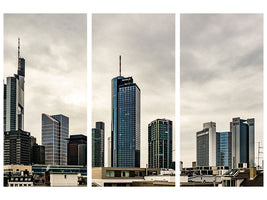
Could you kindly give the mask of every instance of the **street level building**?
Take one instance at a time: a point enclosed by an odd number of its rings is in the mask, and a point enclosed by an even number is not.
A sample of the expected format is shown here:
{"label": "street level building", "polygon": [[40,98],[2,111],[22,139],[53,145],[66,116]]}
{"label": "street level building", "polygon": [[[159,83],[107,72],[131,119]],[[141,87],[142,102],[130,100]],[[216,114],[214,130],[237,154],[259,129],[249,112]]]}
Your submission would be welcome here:
{"label": "street level building", "polygon": [[111,127],[112,149],[112,156],[111,160],[112,164],[112,167],[140,167],[140,90],[136,83],[133,82],[133,78],[131,77],[124,78],[121,74],[121,63],[120,66],[120,75],[112,79],[112,106]]}
{"label": "street level building", "polygon": [[23,131],[19,129],[20,130],[12,131],[8,131],[4,132],[4,165],[30,165],[31,160],[30,159],[31,152],[30,143],[30,133],[28,132]]}
{"label": "street level building", "polygon": [[153,121],[148,125],[148,162],[149,168],[171,168],[172,162],[172,121],[165,119],[157,119]]}
{"label": "street level building", "polygon": [[95,167],[97,168],[92,168],[92,185],[95,186],[102,186],[100,187],[107,186],[132,186],[133,182],[136,181],[144,181],[144,177],[146,176],[155,175],[159,175],[160,173],[160,169],[158,168],[151,169],[149,168],[124,168],[104,167]]}
{"label": "street level building", "polygon": [[233,120],[230,123],[230,130],[232,133],[232,168],[238,168],[239,164],[246,163],[249,168],[255,166],[255,122],[254,118],[245,120],[241,119],[239,117],[231,119]]}
{"label": "street level building", "polygon": [[69,118],[61,114],[57,115],[52,115],[50,116],[46,114],[42,114],[42,143],[45,147],[45,164],[48,165],[67,165],[67,140],[69,137]]}
{"label": "street level building", "polygon": [[214,122],[208,122],[203,124],[203,130],[196,133],[196,139],[197,149],[196,147],[197,153],[197,166],[216,166],[216,123]]}

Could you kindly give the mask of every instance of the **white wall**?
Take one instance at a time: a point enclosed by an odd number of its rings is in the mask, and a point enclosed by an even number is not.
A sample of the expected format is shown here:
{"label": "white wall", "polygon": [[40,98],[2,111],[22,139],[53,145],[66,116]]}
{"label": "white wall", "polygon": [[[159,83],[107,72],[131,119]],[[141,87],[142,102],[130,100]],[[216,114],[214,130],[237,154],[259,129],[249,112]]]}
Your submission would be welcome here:
{"label": "white wall", "polygon": [[66,186],[68,187],[75,186],[73,187],[78,186],[78,174],[50,174],[50,186],[53,187],[62,187]]}

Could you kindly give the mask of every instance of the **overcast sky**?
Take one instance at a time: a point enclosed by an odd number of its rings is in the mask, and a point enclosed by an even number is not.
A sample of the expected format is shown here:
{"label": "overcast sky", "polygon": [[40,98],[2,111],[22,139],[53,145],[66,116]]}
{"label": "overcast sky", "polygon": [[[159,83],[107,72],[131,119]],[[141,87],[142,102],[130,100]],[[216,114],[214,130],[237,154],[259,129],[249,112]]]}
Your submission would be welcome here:
{"label": "overcast sky", "polygon": [[180,140],[181,144],[180,160],[184,162],[185,167],[191,166],[191,162],[196,160],[196,132],[202,130],[204,122],[215,121],[217,127],[216,132],[230,131],[230,121],[235,117],[241,117],[242,119],[255,118],[255,142],[263,142],[263,15],[249,14],[238,14],[234,15],[230,14],[183,14],[180,19],[181,37],[180,42],[181,46],[181,75],[181,97]]}
{"label": "overcast sky", "polygon": [[[119,55],[122,55],[122,76],[127,77],[132,76],[134,81],[139,87],[141,91],[141,167],[144,167],[147,162],[148,148],[147,140],[148,124],[152,121],[158,118],[164,118],[172,120],[174,123],[175,117],[175,22],[175,14],[94,14],[92,18],[92,75],[93,80],[92,85],[92,127],[95,127],[95,121],[101,121],[105,122],[106,150],[107,150],[107,139],[111,134],[111,79],[119,75]],[[106,166],[107,164],[107,151],[106,152]]]}
{"label": "overcast sky", "polygon": [[25,100],[25,117],[24,130],[29,132],[37,138],[37,143],[41,144],[41,114],[44,113],[51,115],[58,114],[62,114],[69,117],[69,134],[86,134],[86,130],[87,102],[86,98],[87,92],[86,74],[87,70],[87,55],[86,51],[87,47],[87,27],[86,14],[4,14],[4,80],[8,76],[13,76],[17,71],[17,44],[18,37],[20,37],[21,49],[21,57],[25,58]]}

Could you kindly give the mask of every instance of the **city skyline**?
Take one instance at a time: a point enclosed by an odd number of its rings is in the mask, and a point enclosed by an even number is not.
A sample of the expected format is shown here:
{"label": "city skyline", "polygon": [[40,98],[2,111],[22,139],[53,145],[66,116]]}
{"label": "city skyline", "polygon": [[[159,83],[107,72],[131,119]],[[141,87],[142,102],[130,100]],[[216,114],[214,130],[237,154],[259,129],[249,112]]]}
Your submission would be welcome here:
{"label": "city skyline", "polygon": [[[180,127],[180,160],[184,162],[185,167],[191,166],[192,161],[196,161],[196,132],[200,130],[202,124],[208,122],[212,121],[216,123],[218,132],[225,132],[230,131],[230,124],[232,118],[239,117],[243,119],[251,118],[255,118],[256,123],[255,130],[255,153],[257,150],[257,142],[263,142],[263,14],[182,14],[180,20],[181,30],[180,52],[181,50],[180,93],[181,106]],[[257,152],[254,158],[257,159]]]}
{"label": "city skyline", "polygon": [[41,113],[56,114],[64,114],[70,118],[70,135],[75,134],[83,134],[87,135],[86,123],[87,109],[86,90],[87,86],[86,81],[87,61],[87,57],[86,53],[87,43],[86,39],[87,35],[86,29],[87,25],[86,18],[86,14],[4,14],[4,77],[13,76],[17,71],[17,55],[18,49],[17,42],[17,38],[20,37],[20,53],[21,57],[25,58],[25,77],[24,130],[30,132],[32,136],[36,137],[39,144],[41,144]]}
{"label": "city skyline", "polygon": [[[148,162],[148,124],[152,121],[158,118],[164,118],[172,120],[175,124],[175,31],[175,16],[172,14],[93,14],[92,17],[92,110],[92,126],[97,121],[102,121],[106,124],[105,131],[105,149],[109,149],[107,139],[111,134],[111,79],[120,75],[119,72],[119,55],[121,55],[121,76],[126,77],[132,77],[141,91],[141,153],[141,161],[140,166],[145,167]],[[107,165],[108,154],[105,150],[105,165]],[[173,129],[175,133],[175,126]]]}

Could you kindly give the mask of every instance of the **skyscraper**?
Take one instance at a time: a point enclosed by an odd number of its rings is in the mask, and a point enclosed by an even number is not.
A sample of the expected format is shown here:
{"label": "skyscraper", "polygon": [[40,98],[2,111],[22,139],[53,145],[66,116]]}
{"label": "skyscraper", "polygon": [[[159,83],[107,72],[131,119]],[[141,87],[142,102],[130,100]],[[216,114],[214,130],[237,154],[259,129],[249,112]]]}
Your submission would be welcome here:
{"label": "skyscraper", "polygon": [[45,164],[50,165],[67,165],[67,140],[69,136],[69,118],[61,114],[59,115],[54,115],[50,116],[46,114],[42,114],[42,143],[45,147]]}
{"label": "skyscraper", "polygon": [[148,125],[148,162],[149,168],[171,168],[172,160],[172,121],[165,119],[157,119],[153,121]]}
{"label": "skyscraper", "polygon": [[14,76],[7,77],[6,82],[6,84],[4,84],[4,131],[14,131],[20,129],[20,130],[24,130],[24,99],[25,67],[25,59],[20,57],[20,40],[18,37],[18,69],[17,74],[14,74]]}
{"label": "skyscraper", "polygon": [[197,160],[197,166],[216,166],[216,123],[214,122],[208,122],[203,124],[203,130],[196,133],[196,140],[197,148],[196,146]]}
{"label": "skyscraper", "polygon": [[112,167],[140,167],[140,90],[138,86],[133,81],[132,77],[124,78],[121,74],[121,56],[120,58],[120,75],[112,79],[112,109],[111,124],[111,128],[112,148],[111,146],[112,156],[111,160],[112,164]]}
{"label": "skyscraper", "polygon": [[105,127],[104,122],[96,122],[96,128],[93,128],[92,131],[92,167],[104,167],[104,161],[105,161],[104,157],[105,135],[104,131]]}
{"label": "skyscraper", "polygon": [[8,131],[4,132],[4,165],[9,165],[13,164],[22,165],[30,165],[31,163],[31,147],[30,142],[31,144],[30,133],[26,132],[19,129],[20,130],[12,131]]}
{"label": "skyscraper", "polygon": [[216,135],[216,166],[226,166],[231,167],[232,165],[232,133],[230,132],[217,132]]}
{"label": "skyscraper", "polygon": [[112,153],[111,148],[111,137],[108,137],[108,148],[107,152],[108,158],[108,162],[107,167],[111,167],[111,157]]}
{"label": "skyscraper", "polygon": [[245,120],[241,119],[239,117],[237,118],[233,118],[231,123],[230,121],[230,130],[232,133],[232,168],[238,168],[238,165],[243,163],[247,163],[248,167],[254,167],[255,165],[255,143],[254,138],[255,122],[254,118]]}
{"label": "skyscraper", "polygon": [[101,152],[101,166],[102,164],[104,168],[105,162],[105,158],[104,160],[105,154],[105,126],[104,122],[98,121],[100,122],[96,122],[96,129],[99,129],[101,133],[100,136],[101,134],[101,149],[100,154]]}
{"label": "skyscraper", "polygon": [[[69,139],[68,146],[68,165],[80,165],[79,162],[79,157],[80,155],[80,159],[84,158],[84,162],[81,161],[82,165],[86,165],[86,161],[85,156],[86,158],[86,152],[82,151],[84,148],[84,151],[87,145],[87,136],[80,134],[78,135],[71,135]],[[83,146],[84,147],[80,147],[80,153],[79,150],[79,146]]]}

